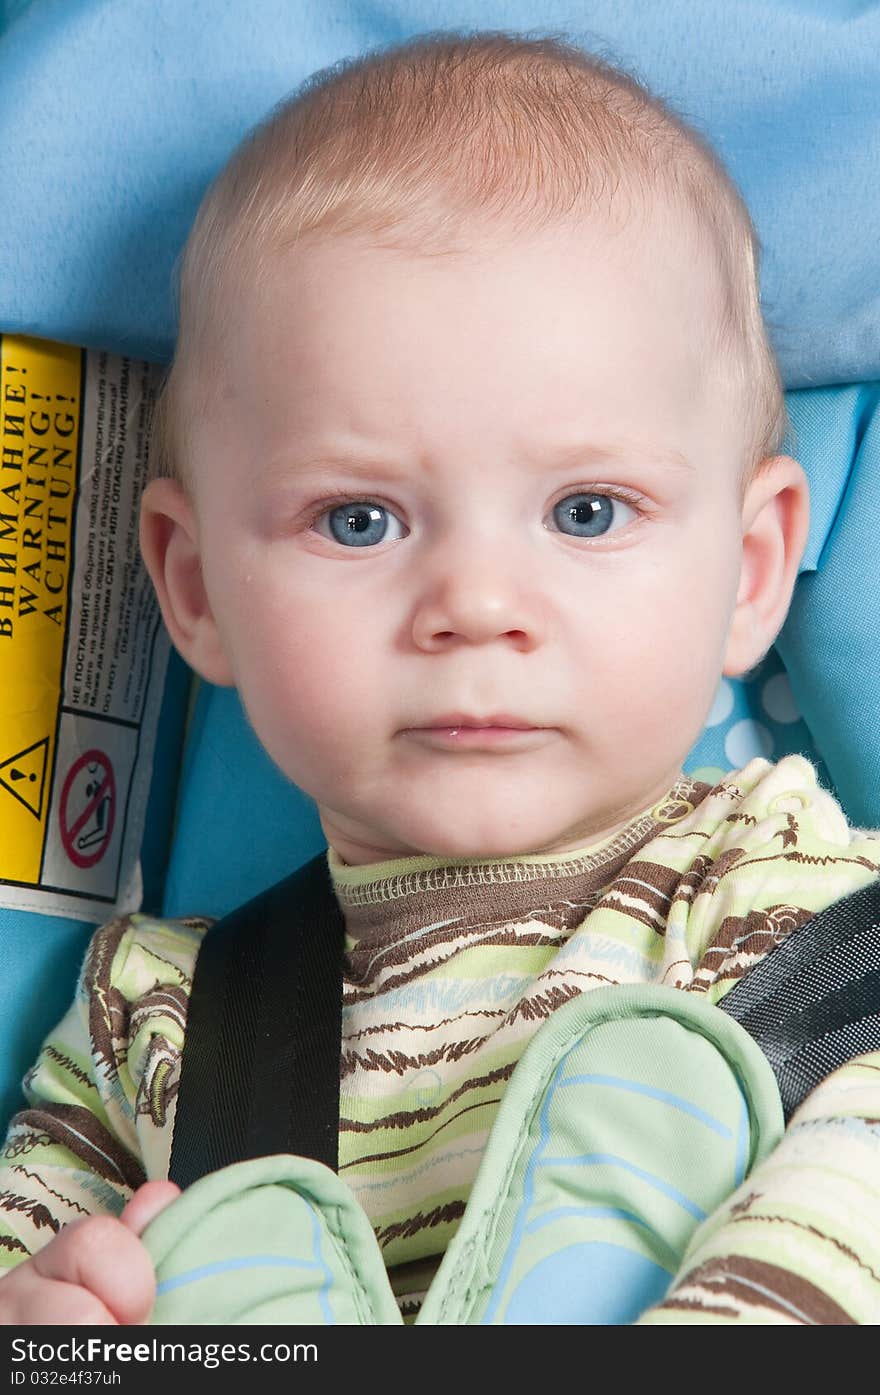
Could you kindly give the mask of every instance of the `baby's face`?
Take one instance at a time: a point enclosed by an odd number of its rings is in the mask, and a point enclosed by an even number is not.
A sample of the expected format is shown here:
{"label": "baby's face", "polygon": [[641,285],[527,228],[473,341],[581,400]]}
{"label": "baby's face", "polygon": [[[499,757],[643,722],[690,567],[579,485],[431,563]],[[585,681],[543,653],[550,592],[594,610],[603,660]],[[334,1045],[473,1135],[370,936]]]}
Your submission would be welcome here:
{"label": "baby's face", "polygon": [[422,259],[338,238],[280,260],[265,294],[242,303],[233,332],[235,359],[197,438],[193,490],[204,583],[227,663],[258,736],[282,770],[317,801],[327,839],[348,862],[363,863],[416,852],[475,857],[573,849],[599,840],[666,793],[701,728],[723,670],[742,561],[738,431],[710,354],[708,326],[714,291],[710,266],[658,222],[612,236],[600,223],[531,235],[450,258]]}

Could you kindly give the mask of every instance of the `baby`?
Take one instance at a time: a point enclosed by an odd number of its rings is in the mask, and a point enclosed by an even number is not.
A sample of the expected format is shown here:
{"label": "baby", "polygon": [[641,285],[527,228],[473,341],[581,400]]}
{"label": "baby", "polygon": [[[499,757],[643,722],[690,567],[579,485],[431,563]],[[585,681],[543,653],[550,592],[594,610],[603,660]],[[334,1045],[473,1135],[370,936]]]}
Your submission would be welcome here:
{"label": "baby", "polygon": [[[805,759],[755,760],[713,788],[681,774],[723,676],[747,673],[769,649],[785,618],[808,530],[808,489],[800,464],[780,452],[786,425],[783,391],[759,312],[756,235],[736,189],[702,139],[630,77],[559,40],[489,35],[433,35],[317,75],[244,143],[206,197],[183,259],[179,346],[156,421],[162,468],[143,496],[141,544],[174,645],[206,681],[236,687],[259,739],[283,773],[316,800],[346,931],[339,1172],[370,1220],[403,1314],[412,1319],[461,1220],[503,1095],[526,1046],[560,1006],[598,987],[662,985],[715,1004],[796,927],[880,875],[880,837],[851,829]],[[12,1121],[0,1186],[1,1320],[139,1323],[150,1315],[155,1280],[139,1232],[177,1193],[167,1174],[188,992],[204,924],[132,916],[96,933],[73,1007],[25,1081],[30,1107]],[[867,1122],[880,1116],[877,1055],[844,1065],[814,1090],[772,1154],[710,1220],[713,1259],[697,1247],[641,1321],[877,1321],[880,1290],[865,1211],[880,1150]],[[831,1165],[850,1210],[823,1213]]]}

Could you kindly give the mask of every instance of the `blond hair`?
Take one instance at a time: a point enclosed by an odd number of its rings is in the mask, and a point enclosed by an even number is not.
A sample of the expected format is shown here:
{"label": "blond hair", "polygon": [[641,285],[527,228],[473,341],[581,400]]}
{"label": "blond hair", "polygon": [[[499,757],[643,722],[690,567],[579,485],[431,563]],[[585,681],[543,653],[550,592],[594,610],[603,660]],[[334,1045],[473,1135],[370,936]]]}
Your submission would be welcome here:
{"label": "blond hair", "polygon": [[427,33],[393,48],[380,48],[315,73],[245,139],[206,194],[184,251],[179,280],[180,329],[177,348],[155,418],[154,441],[158,470],[185,479],[189,448],[187,420],[207,409],[210,401],[205,363],[222,354],[231,287],[264,275],[274,256],[319,235],[365,233],[379,245],[429,257],[464,251],[475,224],[491,222],[515,233],[564,222],[598,206],[608,211],[659,198],[688,212],[715,254],[720,293],[714,345],[737,394],[743,420],[742,482],[781,447],[788,426],[782,384],[762,317],[759,298],[760,245],[744,200],[708,142],[631,74],[557,35],[447,32]]}

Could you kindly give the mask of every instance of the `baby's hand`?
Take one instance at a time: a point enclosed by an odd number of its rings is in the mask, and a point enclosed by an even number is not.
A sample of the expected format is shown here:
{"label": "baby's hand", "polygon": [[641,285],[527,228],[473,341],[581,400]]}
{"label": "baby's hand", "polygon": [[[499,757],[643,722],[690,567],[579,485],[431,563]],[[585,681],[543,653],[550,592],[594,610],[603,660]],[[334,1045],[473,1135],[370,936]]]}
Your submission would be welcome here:
{"label": "baby's hand", "polygon": [[77,1221],[63,1228],[48,1245],[0,1279],[0,1325],[123,1325],[143,1323],[148,1319],[155,1297],[155,1277],[150,1257],[138,1237],[151,1219],[179,1195],[180,1189],[172,1182],[154,1181],[141,1186],[118,1217],[96,1216]]}

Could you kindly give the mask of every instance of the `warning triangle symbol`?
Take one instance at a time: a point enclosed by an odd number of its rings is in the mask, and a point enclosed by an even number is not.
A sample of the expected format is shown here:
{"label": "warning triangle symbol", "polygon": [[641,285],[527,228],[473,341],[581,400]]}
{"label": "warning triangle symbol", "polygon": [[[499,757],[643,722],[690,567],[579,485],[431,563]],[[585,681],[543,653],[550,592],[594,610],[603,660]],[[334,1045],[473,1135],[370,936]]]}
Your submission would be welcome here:
{"label": "warning triangle symbol", "polygon": [[11,794],[40,821],[42,815],[48,757],[48,736],[4,761],[0,766],[0,785]]}

